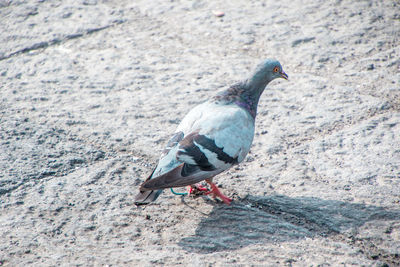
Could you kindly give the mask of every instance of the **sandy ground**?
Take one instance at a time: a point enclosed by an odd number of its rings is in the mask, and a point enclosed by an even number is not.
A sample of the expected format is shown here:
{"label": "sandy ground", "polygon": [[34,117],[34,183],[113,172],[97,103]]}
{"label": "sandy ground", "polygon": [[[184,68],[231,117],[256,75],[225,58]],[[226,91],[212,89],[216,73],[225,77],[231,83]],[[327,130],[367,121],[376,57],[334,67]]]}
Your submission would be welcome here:
{"label": "sandy ground", "polygon": [[[303,1],[299,0],[265,1],[119,1],[14,1],[0,0],[0,123],[0,266],[326,266],[400,266],[400,1]],[[193,198],[174,196],[167,190],[155,204],[137,208],[133,203],[138,184],[151,172],[163,147],[186,112],[218,91],[243,78],[258,62],[267,57],[278,58],[291,81],[272,81],[261,98],[253,146],[245,162],[216,178],[224,193],[235,199],[229,207],[208,197]],[[226,16],[216,17],[212,11],[222,11]]]}

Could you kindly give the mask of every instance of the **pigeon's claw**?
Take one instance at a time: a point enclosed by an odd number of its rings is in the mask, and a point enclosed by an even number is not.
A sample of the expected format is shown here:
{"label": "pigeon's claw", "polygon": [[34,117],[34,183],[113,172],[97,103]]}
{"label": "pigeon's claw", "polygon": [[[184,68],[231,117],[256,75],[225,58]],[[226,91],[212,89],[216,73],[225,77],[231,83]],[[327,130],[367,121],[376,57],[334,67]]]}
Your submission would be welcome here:
{"label": "pigeon's claw", "polygon": [[219,189],[216,185],[216,184],[208,180],[205,181],[210,184],[212,190],[203,194],[207,195],[212,194],[213,196],[213,198],[219,197],[225,204],[230,205],[230,204],[232,201],[232,199],[222,194]]}
{"label": "pigeon's claw", "polygon": [[194,196],[206,194],[209,192],[209,189],[203,186],[198,184],[196,184],[188,186],[188,194],[191,195],[196,195]]}

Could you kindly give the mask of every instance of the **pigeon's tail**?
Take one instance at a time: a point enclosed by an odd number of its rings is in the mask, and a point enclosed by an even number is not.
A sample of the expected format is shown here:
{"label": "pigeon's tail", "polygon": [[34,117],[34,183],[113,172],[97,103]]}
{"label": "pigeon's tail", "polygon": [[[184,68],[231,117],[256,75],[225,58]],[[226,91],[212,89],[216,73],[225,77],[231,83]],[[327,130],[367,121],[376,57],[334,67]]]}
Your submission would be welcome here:
{"label": "pigeon's tail", "polygon": [[[135,203],[138,207],[138,205],[143,205],[148,204],[156,200],[162,192],[163,190],[161,189],[159,190],[140,190],[138,194],[135,197]],[[153,170],[153,171],[146,180],[147,181],[149,181],[152,177],[156,169]]]}
{"label": "pigeon's tail", "polygon": [[138,205],[143,205],[148,204],[156,200],[163,190],[161,189],[159,190],[141,191],[136,195],[135,200],[135,204]]}
{"label": "pigeon's tail", "polygon": [[169,171],[157,177],[153,178],[154,170],[153,172],[140,187],[138,195],[135,198],[135,205],[142,205],[147,204],[156,200],[163,190],[167,188],[180,187],[191,185],[213,176],[217,174],[216,172],[210,174],[210,172],[201,171],[199,167],[189,164],[183,163]]}
{"label": "pigeon's tail", "polygon": [[203,171],[197,166],[188,164],[187,163],[183,163],[171,170],[157,177],[150,179],[146,180],[140,187],[140,191],[143,192],[154,190],[163,189],[169,188],[182,187],[194,184],[211,177],[215,175],[215,173]]}

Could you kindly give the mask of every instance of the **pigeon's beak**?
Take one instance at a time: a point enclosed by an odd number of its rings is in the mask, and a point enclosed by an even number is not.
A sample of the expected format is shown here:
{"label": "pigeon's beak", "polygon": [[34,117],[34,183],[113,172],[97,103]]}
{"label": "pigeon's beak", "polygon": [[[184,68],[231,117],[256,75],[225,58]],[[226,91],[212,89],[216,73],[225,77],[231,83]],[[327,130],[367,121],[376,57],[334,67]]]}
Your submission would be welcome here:
{"label": "pigeon's beak", "polygon": [[281,72],[280,73],[281,77],[287,80],[288,80],[288,75],[283,71]]}

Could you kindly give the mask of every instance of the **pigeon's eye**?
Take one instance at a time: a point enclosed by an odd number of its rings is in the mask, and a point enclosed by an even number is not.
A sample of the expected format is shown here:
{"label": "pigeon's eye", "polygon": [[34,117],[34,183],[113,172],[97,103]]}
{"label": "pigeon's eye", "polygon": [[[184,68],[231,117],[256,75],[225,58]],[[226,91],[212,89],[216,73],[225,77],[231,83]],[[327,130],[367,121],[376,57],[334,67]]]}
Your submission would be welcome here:
{"label": "pigeon's eye", "polygon": [[275,71],[275,73],[279,71],[279,67],[277,66],[275,66],[273,70],[274,73]]}

